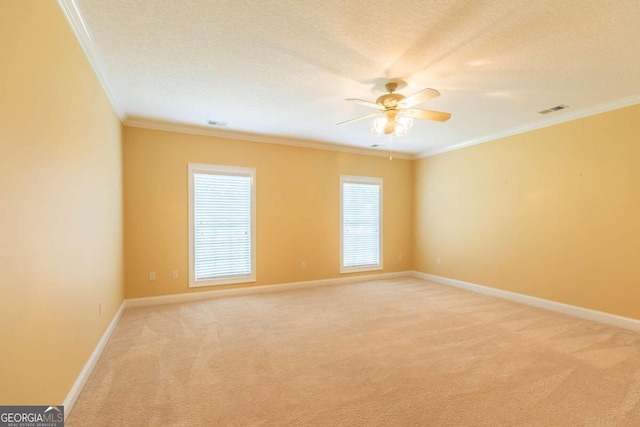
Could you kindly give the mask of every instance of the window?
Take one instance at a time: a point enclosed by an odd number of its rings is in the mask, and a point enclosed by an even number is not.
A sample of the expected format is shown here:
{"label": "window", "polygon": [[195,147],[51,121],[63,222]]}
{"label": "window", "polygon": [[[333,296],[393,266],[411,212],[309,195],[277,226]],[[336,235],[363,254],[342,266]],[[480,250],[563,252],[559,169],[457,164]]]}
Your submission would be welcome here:
{"label": "window", "polygon": [[198,164],[189,164],[189,256],[190,260],[189,287],[251,282],[255,280],[255,169],[235,167]]}
{"label": "window", "polygon": [[379,270],[383,268],[382,261],[382,178],[341,176],[341,273],[364,271]]}

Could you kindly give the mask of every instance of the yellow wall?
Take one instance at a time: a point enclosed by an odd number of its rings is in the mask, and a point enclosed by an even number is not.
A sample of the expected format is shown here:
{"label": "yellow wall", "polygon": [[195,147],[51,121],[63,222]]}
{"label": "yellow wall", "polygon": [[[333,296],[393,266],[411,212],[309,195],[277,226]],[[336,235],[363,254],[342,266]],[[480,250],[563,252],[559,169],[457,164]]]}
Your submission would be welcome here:
{"label": "yellow wall", "polygon": [[[188,162],[252,167],[256,168],[256,234],[257,285],[274,284],[339,277],[340,249],[339,178],[341,174],[383,177],[384,190],[383,219],[384,272],[402,271],[411,269],[412,165],[410,161],[341,153],[337,152],[126,127],[123,132],[125,235],[125,277],[127,298],[219,289],[229,286],[188,288]],[[157,272],[157,281],[148,281],[149,271]],[[179,279],[171,279],[171,270],[180,270]],[[306,269],[301,269],[299,263],[306,260]]]}
{"label": "yellow wall", "polygon": [[[123,299],[122,258],[121,126],[61,10],[54,0],[44,1],[0,1],[0,383],[0,404],[61,404]],[[102,302],[102,315],[97,309]]]}
{"label": "yellow wall", "polygon": [[416,162],[416,215],[414,265],[415,270],[588,308],[640,319],[640,105],[626,108],[422,159]]}

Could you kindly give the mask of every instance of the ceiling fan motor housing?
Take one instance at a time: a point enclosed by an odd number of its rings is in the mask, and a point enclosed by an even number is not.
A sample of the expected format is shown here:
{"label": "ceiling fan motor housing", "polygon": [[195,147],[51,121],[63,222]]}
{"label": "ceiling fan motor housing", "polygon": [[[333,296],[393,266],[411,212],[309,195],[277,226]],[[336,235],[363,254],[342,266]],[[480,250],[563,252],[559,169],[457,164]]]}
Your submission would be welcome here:
{"label": "ceiling fan motor housing", "polygon": [[397,108],[399,103],[407,97],[401,94],[390,93],[381,96],[377,98],[376,103],[385,107],[385,109],[393,108]]}

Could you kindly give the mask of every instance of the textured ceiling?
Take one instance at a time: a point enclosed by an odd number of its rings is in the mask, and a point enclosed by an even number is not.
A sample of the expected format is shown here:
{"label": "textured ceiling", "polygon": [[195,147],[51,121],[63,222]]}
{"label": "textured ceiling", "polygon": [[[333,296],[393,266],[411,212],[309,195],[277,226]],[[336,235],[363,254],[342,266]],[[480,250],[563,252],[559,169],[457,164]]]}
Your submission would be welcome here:
{"label": "textured ceiling", "polygon": [[[435,152],[539,125],[605,104],[614,105],[619,101],[640,102],[640,8],[637,0],[448,0],[381,1],[345,0],[304,1],[300,0],[222,1],[200,0],[60,0],[76,6],[91,41],[84,45],[125,123],[161,122],[206,127],[208,119],[229,122],[224,131],[258,135],[269,141],[297,139],[360,147],[383,144],[397,152],[414,153]],[[402,138],[375,137],[370,133],[371,119],[337,127],[335,123],[376,111],[343,100],[350,97],[375,101],[387,78],[403,78],[409,84],[398,92],[408,95],[426,87],[436,88],[442,96],[416,107],[452,112],[452,119],[444,123],[416,120],[413,128]],[[562,103],[572,108],[545,116],[537,112]]]}

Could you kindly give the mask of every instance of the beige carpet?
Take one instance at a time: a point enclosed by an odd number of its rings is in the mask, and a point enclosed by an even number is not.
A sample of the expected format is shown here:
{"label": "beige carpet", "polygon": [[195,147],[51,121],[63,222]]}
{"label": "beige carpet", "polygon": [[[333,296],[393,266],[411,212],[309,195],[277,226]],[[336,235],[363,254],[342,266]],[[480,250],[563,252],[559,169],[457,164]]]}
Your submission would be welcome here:
{"label": "beige carpet", "polygon": [[67,426],[564,426],[640,426],[640,334],[415,279],[398,279],[144,308],[127,309],[70,416]]}

